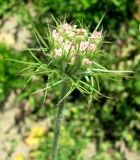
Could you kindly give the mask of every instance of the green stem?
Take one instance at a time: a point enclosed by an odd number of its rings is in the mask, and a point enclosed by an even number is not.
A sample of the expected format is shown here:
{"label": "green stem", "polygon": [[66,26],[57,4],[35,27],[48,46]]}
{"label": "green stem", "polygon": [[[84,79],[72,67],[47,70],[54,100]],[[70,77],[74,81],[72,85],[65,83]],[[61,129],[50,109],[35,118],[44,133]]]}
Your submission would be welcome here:
{"label": "green stem", "polygon": [[[66,99],[63,100],[59,103],[57,116],[56,119],[54,132],[54,136],[52,150],[52,160],[57,160],[58,150],[58,145],[60,133],[61,126],[63,118],[63,112],[66,101]],[[68,88],[66,80],[65,82],[64,80],[61,93],[60,100],[64,97],[67,92]]]}

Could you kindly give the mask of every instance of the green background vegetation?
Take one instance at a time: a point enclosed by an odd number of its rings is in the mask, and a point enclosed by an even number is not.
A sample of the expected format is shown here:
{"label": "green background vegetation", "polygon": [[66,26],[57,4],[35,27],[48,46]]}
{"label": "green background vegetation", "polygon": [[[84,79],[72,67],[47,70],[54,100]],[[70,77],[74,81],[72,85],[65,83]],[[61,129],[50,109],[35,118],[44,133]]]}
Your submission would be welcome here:
{"label": "green background vegetation", "polygon": [[[83,151],[86,145],[94,141],[97,145],[97,152],[93,159],[96,160],[123,160],[123,154],[118,147],[116,149],[116,143],[120,141],[125,143],[127,148],[138,151],[140,148],[140,81],[138,76],[131,78],[127,77],[119,78],[117,82],[106,78],[100,80],[100,85],[102,93],[113,98],[109,99],[99,96],[100,102],[94,101],[88,113],[85,100],[77,91],[73,92],[66,107],[65,114],[65,122],[62,131],[63,138],[61,144],[62,148],[60,151],[59,160],[65,160],[69,159],[74,160],[83,160]],[[102,16],[106,12],[102,25],[106,34],[106,39],[104,40],[114,42],[109,44],[104,44],[105,53],[100,61],[105,66],[110,69],[124,69],[133,70],[138,74],[140,71],[140,31],[139,27],[140,21],[140,2],[135,0],[84,0],[28,0],[24,1],[12,0],[0,0],[0,19],[16,14],[19,20],[20,24],[29,28],[33,35],[31,43],[29,46],[34,47],[38,46],[32,30],[28,15],[26,12],[28,3],[32,3],[33,10],[37,13],[36,17],[32,19],[40,32],[43,35],[45,29],[46,21],[53,23],[50,13],[55,17],[62,20],[66,15],[68,22],[76,22],[81,21],[85,25],[90,24],[92,31]],[[31,56],[25,51],[16,51],[10,48],[4,42],[0,44],[0,103],[2,104],[6,101],[11,90],[21,89],[22,90],[21,94],[17,97],[19,104],[23,99],[27,99],[30,103],[32,107],[32,112],[28,115],[36,119],[50,117],[53,121],[56,110],[55,103],[57,102],[59,94],[59,88],[57,87],[50,91],[51,95],[54,92],[55,98],[51,99],[49,105],[40,107],[42,97],[36,99],[31,93],[45,85],[46,77],[41,75],[37,80],[31,80],[25,89],[22,88],[26,82],[26,78],[18,75],[18,71],[22,68],[19,64],[3,60],[6,58],[11,58],[23,60],[29,60],[33,61]],[[37,160],[44,160],[50,153],[52,129],[43,141],[43,143],[34,154]],[[38,52],[38,57],[41,58],[41,56]],[[103,154],[107,151],[107,155]],[[114,150],[109,152],[110,149]]]}

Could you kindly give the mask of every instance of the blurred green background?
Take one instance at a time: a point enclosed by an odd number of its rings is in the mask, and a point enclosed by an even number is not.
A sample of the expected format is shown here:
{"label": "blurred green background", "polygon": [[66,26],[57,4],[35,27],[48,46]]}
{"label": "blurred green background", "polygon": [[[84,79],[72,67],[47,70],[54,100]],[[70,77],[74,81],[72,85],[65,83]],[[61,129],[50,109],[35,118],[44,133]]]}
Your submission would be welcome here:
{"label": "blurred green background", "polygon": [[[51,14],[57,19],[63,20],[66,16],[68,22],[78,23],[80,21],[85,25],[90,25],[92,31],[94,29],[105,12],[107,12],[102,22],[103,29],[106,33],[105,40],[113,43],[103,45],[105,53],[100,61],[100,63],[110,69],[128,70],[132,70],[139,74],[140,70],[140,0],[49,0],[0,0],[0,122],[0,156],[0,160],[14,159],[15,160],[48,160],[51,152],[51,148],[54,118],[57,110],[56,104],[60,93],[60,88],[58,87],[51,89],[47,96],[47,99],[44,105],[42,105],[43,93],[35,95],[31,93],[37,90],[44,87],[47,80],[47,75],[37,76],[32,76],[32,80],[24,87],[28,78],[23,76],[18,72],[25,67],[21,64],[3,60],[8,58],[26,61],[33,61],[33,59],[26,49],[29,47],[39,47],[32,28],[31,21],[35,24],[42,36],[45,36],[45,26],[49,23],[54,24]],[[99,96],[100,102],[94,100],[89,111],[87,111],[85,98],[75,90],[70,97],[64,113],[65,117],[62,129],[62,133],[60,145],[61,147],[59,154],[58,160],[140,160],[140,80],[138,76],[129,78],[127,77],[120,78],[116,81],[105,78],[100,79],[101,90],[103,94],[113,98],[109,99]],[[35,55],[41,59],[43,55],[39,52]],[[45,122],[45,128],[43,125]]]}

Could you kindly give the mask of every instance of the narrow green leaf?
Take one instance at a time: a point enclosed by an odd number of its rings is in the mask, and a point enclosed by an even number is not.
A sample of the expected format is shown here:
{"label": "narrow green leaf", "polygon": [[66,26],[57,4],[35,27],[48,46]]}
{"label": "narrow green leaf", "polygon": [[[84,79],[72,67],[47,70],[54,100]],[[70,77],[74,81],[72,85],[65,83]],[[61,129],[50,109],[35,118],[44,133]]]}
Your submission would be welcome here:
{"label": "narrow green leaf", "polygon": [[56,24],[56,26],[59,26],[59,24],[54,16],[51,14],[52,19],[53,19]]}
{"label": "narrow green leaf", "polygon": [[17,72],[19,73],[23,72],[31,68],[33,68],[33,66],[29,66]]}
{"label": "narrow green leaf", "polygon": [[109,70],[96,62],[94,60],[93,63],[94,64],[99,67],[105,70]]}
{"label": "narrow green leaf", "polygon": [[62,82],[64,81],[62,80],[59,81],[51,85],[37,91],[32,93],[33,94],[35,94],[43,91],[57,85],[61,83]]}
{"label": "narrow green leaf", "polygon": [[95,31],[97,31],[104,17],[106,13],[107,12],[105,12],[98,23],[95,29]]}
{"label": "narrow green leaf", "polygon": [[48,76],[48,79],[46,85],[46,89],[44,93],[43,104],[44,104],[47,96],[49,83],[50,79],[50,76]]}
{"label": "narrow green leaf", "polygon": [[35,35],[36,39],[40,47],[43,54],[46,55],[44,49],[43,51],[43,47],[42,47],[40,42],[36,34]]}
{"label": "narrow green leaf", "polygon": [[71,94],[75,88],[76,87],[71,87],[64,97],[59,101],[57,105],[58,105]]}
{"label": "narrow green leaf", "polygon": [[108,97],[104,95],[97,90],[93,87],[90,85],[89,85],[86,83],[80,80],[81,83],[88,87],[90,88],[88,89],[91,89],[97,93],[98,94],[102,96],[107,98],[111,98],[112,97]]}
{"label": "narrow green leaf", "polygon": [[34,55],[30,49],[28,49],[29,53],[31,54],[34,59],[40,63],[42,62]]}
{"label": "narrow green leaf", "polygon": [[32,78],[32,77],[36,71],[37,71],[41,68],[39,66],[31,75],[26,82],[23,88],[27,87],[26,86]]}
{"label": "narrow green leaf", "polygon": [[5,59],[5,60],[14,62],[28,65],[37,65],[35,66],[41,65],[39,63],[29,62],[22,61],[18,60],[10,59]]}
{"label": "narrow green leaf", "polygon": [[98,76],[95,74],[94,76],[96,80],[97,86],[98,91],[100,92],[100,86]]}
{"label": "narrow green leaf", "polygon": [[48,46],[38,31],[34,25],[34,29],[37,36],[42,43],[46,48],[50,48]]}

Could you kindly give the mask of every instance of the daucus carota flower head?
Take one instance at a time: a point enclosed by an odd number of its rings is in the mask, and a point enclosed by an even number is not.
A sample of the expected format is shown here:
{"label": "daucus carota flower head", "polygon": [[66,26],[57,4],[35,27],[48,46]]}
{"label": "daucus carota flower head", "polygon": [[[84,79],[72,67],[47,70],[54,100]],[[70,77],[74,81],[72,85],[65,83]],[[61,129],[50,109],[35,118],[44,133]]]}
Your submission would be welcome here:
{"label": "daucus carota flower head", "polygon": [[[85,95],[92,96],[94,91],[99,95],[101,95],[99,87],[98,75],[103,75],[107,77],[113,74],[123,74],[131,71],[111,71],[107,69],[100,64],[99,64],[97,60],[102,51],[101,48],[103,42],[104,36],[103,31],[99,31],[99,24],[94,31],[90,32],[90,29],[82,26],[78,27],[77,25],[69,24],[65,22],[64,23],[60,23],[56,21],[56,27],[48,27],[48,32],[45,40],[36,29],[37,38],[38,36],[39,45],[41,45],[40,49],[45,57],[43,61],[41,61],[33,54],[31,50],[29,51],[32,55],[38,62],[36,66],[40,66],[36,69],[35,73],[46,73],[48,76],[47,87],[42,90],[46,90],[52,86],[57,85],[61,83],[66,80],[70,82],[69,85],[70,89],[66,97],[76,88]],[[55,76],[54,75],[58,78],[54,79],[58,81],[52,85],[50,79]]]}
{"label": "daucus carota flower head", "polygon": [[[67,74],[73,73],[72,72],[74,67],[74,74],[75,74],[84,68],[88,68],[91,67],[92,61],[93,61],[95,56],[99,51],[99,43],[100,45],[103,39],[103,34],[102,36],[101,32],[94,31],[92,34],[89,30],[89,29],[81,27],[77,27],[77,25],[67,24],[69,23],[65,23],[63,24],[57,25],[56,29],[50,30],[50,36],[52,36],[53,41],[49,41],[50,46],[51,46],[49,54],[53,61],[52,64],[54,63],[57,68],[57,65],[59,69],[62,69],[64,65],[63,66],[64,62],[66,67],[65,72]],[[90,64],[90,66],[87,66],[83,64]],[[85,63],[82,62],[85,61]],[[97,42],[96,40],[97,38]],[[88,62],[87,60],[88,58]]]}

